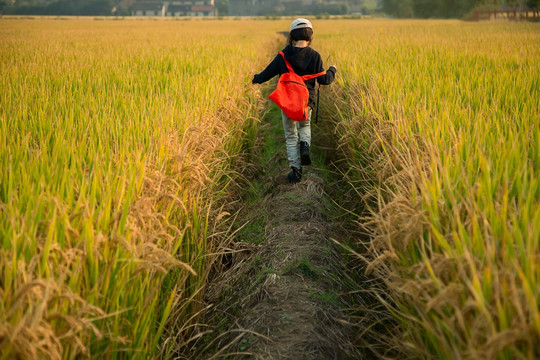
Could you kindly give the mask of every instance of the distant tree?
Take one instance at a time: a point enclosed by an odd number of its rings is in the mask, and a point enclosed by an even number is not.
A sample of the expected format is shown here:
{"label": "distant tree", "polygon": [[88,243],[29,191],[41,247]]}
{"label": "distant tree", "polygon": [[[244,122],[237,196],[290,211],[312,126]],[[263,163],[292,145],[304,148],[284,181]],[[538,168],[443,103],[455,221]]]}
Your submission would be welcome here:
{"label": "distant tree", "polygon": [[345,3],[319,3],[311,7],[311,13],[315,15],[324,15],[322,14],[331,15],[340,15],[348,13],[348,5]]}
{"label": "distant tree", "polygon": [[228,14],[228,0],[216,0],[215,3],[218,13],[219,16],[224,16]]}
{"label": "distant tree", "polygon": [[396,17],[404,18],[405,17],[430,18],[461,18],[464,14],[468,12],[476,5],[481,2],[491,0],[402,0],[383,0],[383,8],[386,13]]}
{"label": "distant tree", "polygon": [[113,4],[111,0],[93,0],[91,1],[83,1],[78,11],[80,15],[111,15]]}
{"label": "distant tree", "polygon": [[412,0],[412,6],[415,17],[424,18],[439,17],[439,13],[442,6],[442,0]]}
{"label": "distant tree", "polygon": [[451,18],[461,18],[475,7],[477,1],[471,0],[441,0],[440,4],[441,6],[439,13],[436,17]]}
{"label": "distant tree", "polygon": [[383,10],[388,14],[400,18],[409,18],[414,16],[414,11],[412,5],[412,0],[383,0],[382,2],[383,6]]}

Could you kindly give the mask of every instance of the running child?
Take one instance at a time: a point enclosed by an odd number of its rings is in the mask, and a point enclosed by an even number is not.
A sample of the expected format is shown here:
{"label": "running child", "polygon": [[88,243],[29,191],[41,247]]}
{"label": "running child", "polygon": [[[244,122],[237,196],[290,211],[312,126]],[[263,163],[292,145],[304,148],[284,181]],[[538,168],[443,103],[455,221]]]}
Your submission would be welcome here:
{"label": "running child", "polygon": [[[315,90],[316,82],[322,85],[328,85],[333,82],[337,70],[336,66],[332,64],[325,74],[313,79],[305,81],[309,94],[308,106],[309,110],[307,119],[303,121],[292,121],[282,110],[282,118],[289,164],[291,171],[288,175],[289,182],[296,183],[300,181],[302,176],[302,165],[311,165],[310,153],[311,139],[311,129],[310,125],[311,115],[315,102]],[[285,58],[291,65],[295,73],[301,76],[324,72],[323,64],[320,54],[310,47],[313,36],[313,29],[310,21],[303,18],[297,18],[291,24],[287,44],[283,51]],[[275,76],[288,72],[286,64],[279,53],[268,66],[260,73],[255,75],[252,81],[253,84],[261,84],[271,79]],[[297,148],[300,139],[300,149]]]}

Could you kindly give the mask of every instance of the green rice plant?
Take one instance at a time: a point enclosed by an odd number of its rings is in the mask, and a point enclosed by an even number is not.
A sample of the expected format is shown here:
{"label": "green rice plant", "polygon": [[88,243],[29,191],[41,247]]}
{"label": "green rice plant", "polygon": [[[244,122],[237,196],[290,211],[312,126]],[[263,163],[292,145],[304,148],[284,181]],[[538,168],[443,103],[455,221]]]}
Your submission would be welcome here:
{"label": "green rice plant", "polygon": [[531,359],[539,357],[540,323],[540,250],[539,246],[540,232],[540,112],[540,32],[537,24],[517,23],[465,23],[457,21],[329,21],[319,23],[314,45],[338,63],[338,87],[323,101],[336,123],[348,161],[347,177],[370,208],[362,222],[371,235],[367,269],[380,277],[386,285],[379,295],[401,330],[390,342],[396,350],[408,356],[427,358],[470,358]]}
{"label": "green rice plant", "polygon": [[63,21],[37,19],[0,21],[0,231],[0,359],[77,358],[82,356],[103,359],[169,357],[184,343],[197,313],[212,258],[207,255],[220,246],[213,233],[217,220],[227,216],[219,210],[225,193],[237,175],[239,160],[257,125],[258,97],[248,85],[248,76],[260,65],[265,46],[274,39],[259,31],[261,23],[249,22],[239,28],[236,22],[94,21],[86,19]]}

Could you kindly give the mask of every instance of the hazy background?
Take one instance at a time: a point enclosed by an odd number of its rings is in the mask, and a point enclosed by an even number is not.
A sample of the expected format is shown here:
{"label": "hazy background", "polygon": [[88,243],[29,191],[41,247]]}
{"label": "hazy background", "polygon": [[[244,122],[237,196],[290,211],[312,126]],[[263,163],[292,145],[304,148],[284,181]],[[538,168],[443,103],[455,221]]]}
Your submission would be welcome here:
{"label": "hazy background", "polygon": [[[454,18],[461,19],[465,17],[475,9],[498,9],[502,10],[518,7],[539,8],[540,0],[314,0],[312,5],[302,5],[302,1],[288,0],[254,0],[252,7],[263,7],[265,11],[253,12],[253,15],[313,15],[317,16],[332,15],[367,15],[402,18]],[[0,14],[39,15],[101,15],[128,16],[132,14],[133,5],[138,3],[151,4],[161,4],[166,0],[0,0]],[[216,0],[207,2],[213,4],[221,16],[231,15],[235,16],[239,14],[229,11],[234,7],[228,5],[235,3],[236,8],[245,6],[243,0]],[[189,3],[189,0],[176,0],[182,2]]]}

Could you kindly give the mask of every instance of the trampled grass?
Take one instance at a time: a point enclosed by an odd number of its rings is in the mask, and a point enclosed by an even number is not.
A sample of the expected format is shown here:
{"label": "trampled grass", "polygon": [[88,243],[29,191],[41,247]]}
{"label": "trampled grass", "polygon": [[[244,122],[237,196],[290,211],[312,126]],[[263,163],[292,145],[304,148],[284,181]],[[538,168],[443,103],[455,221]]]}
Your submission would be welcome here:
{"label": "trampled grass", "polygon": [[209,255],[218,246],[211,240],[212,225],[221,222],[227,214],[219,212],[219,199],[235,177],[237,157],[250,139],[257,114],[255,93],[246,85],[265,53],[265,44],[276,42],[264,32],[255,32],[262,24],[246,23],[240,29],[237,22],[166,21],[22,20],[0,20],[0,239],[0,359],[75,358],[81,355],[102,358],[169,356],[183,340],[184,330],[193,320],[209,266]]}
{"label": "trampled grass", "polygon": [[[365,220],[371,235],[369,268],[385,280],[390,296],[388,307],[403,330],[393,343],[402,352],[428,358],[534,358],[539,356],[540,324],[540,141],[540,28],[537,24],[515,23],[466,23],[454,21],[409,21],[374,22],[320,22],[316,46],[333,57],[340,67],[339,82],[342,90],[325,101],[332,105],[349,159],[349,182],[366,194],[371,213]],[[342,103],[332,104],[343,95]]]}

